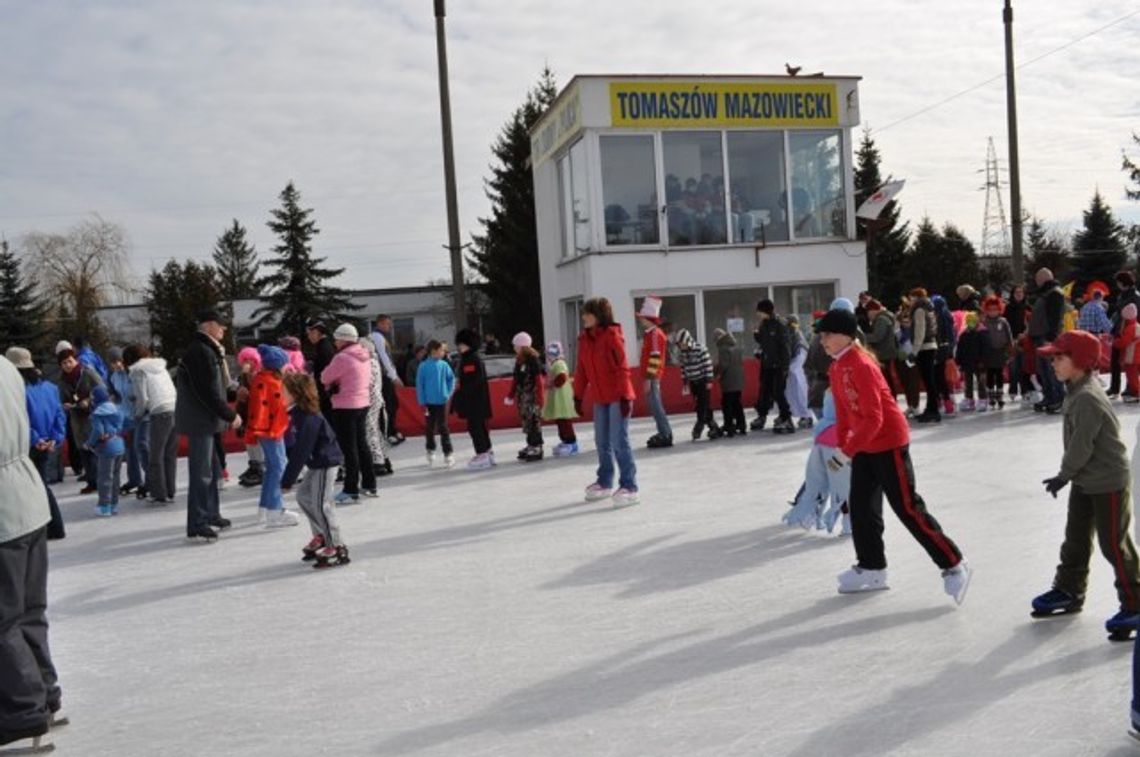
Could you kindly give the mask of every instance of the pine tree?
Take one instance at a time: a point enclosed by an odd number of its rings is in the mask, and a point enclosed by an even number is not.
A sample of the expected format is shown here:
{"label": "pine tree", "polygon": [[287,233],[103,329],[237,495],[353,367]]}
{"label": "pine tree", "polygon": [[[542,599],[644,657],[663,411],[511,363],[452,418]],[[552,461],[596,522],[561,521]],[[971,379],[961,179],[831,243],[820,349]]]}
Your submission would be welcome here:
{"label": "pine tree", "polygon": [[537,234],[533,183],[530,165],[531,145],[529,130],[538,121],[557,94],[553,73],[546,67],[533,88],[503,127],[492,149],[497,163],[491,167],[492,176],[485,181],[485,191],[492,204],[491,218],[479,218],[483,235],[473,235],[474,249],[468,256],[468,263],[484,280],[490,311],[485,321],[491,330],[499,334],[511,334],[521,330],[531,332],[537,344],[543,341]]}
{"label": "pine tree", "polygon": [[1114,275],[1125,267],[1127,258],[1124,228],[1115,219],[1111,210],[1097,189],[1088,208],[1083,214],[1083,228],[1073,235],[1073,273],[1076,283],[1075,291],[1084,291],[1090,282],[1099,280],[1111,284]]}
{"label": "pine tree", "polygon": [[1027,229],[1026,236],[1028,255],[1025,266],[1026,283],[1032,283],[1038,270],[1046,268],[1052,271],[1057,281],[1067,280],[1071,266],[1071,257],[1064,239],[1054,233],[1049,232],[1041,219],[1034,216]]}
{"label": "pine tree", "polygon": [[960,230],[948,222],[940,232],[929,218],[925,216],[914,235],[907,253],[904,270],[908,288],[922,285],[929,293],[951,296],[959,285],[981,281],[978,258],[973,246]]}
{"label": "pine tree", "polygon": [[229,301],[256,297],[260,292],[258,273],[259,267],[257,253],[254,247],[246,241],[246,230],[235,218],[232,224],[217,240],[213,253],[214,267],[217,273],[222,299]]}
{"label": "pine tree", "polygon": [[47,309],[36,295],[35,285],[24,276],[19,259],[6,240],[0,240],[0,350],[13,346],[21,346],[36,351],[43,336],[43,322]]}
{"label": "pine tree", "polygon": [[[171,259],[161,271],[151,271],[144,302],[147,308],[152,336],[159,347],[162,355],[171,361],[178,360],[190,343],[196,330],[195,314],[204,307],[216,307],[223,299],[217,273],[212,266],[191,260],[181,264]],[[231,338],[232,332],[227,331],[227,339]]]}
{"label": "pine tree", "polygon": [[348,292],[325,283],[343,273],[344,269],[323,268],[326,258],[313,257],[311,240],[320,231],[311,217],[313,210],[300,208],[300,194],[290,181],[280,195],[281,207],[271,211],[272,219],[266,224],[282,241],[272,249],[276,257],[265,262],[265,266],[276,269],[262,280],[262,286],[269,291],[265,298],[265,304],[253,313],[259,326],[272,323],[280,334],[303,334],[305,321],[312,316],[348,319],[348,313],[363,307],[352,303]]}
{"label": "pine tree", "polygon": [[[910,234],[909,223],[899,224],[901,211],[896,201],[890,201],[874,224],[874,232],[871,242],[867,249],[867,270],[869,292],[889,307],[893,307],[906,291],[903,269]],[[855,207],[859,206],[890,178],[884,181],[881,176],[881,155],[870,134],[870,130],[865,128],[857,154],[856,170],[854,175],[855,193]],[[857,226],[857,238],[866,240],[869,225],[862,223]]]}
{"label": "pine tree", "polygon": [[[1129,174],[1130,179],[1136,187],[1132,188],[1126,188],[1126,196],[1131,200],[1140,200],[1140,164],[1133,160],[1124,152],[1122,170]],[[1132,136],[1133,142],[1140,147],[1140,136],[1134,133]]]}

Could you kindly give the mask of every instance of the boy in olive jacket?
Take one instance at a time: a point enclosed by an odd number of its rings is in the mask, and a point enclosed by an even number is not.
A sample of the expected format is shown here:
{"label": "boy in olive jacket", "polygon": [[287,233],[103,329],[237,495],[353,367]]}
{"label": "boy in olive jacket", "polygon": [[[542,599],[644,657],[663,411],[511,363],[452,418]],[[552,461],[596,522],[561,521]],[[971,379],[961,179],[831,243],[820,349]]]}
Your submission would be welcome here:
{"label": "boy in olive jacket", "polygon": [[1077,330],[1061,334],[1051,345],[1040,348],[1037,354],[1051,358],[1056,376],[1068,386],[1063,405],[1064,454],[1059,474],[1042,482],[1052,496],[1071,482],[1065,537],[1052,590],[1033,600],[1034,617],[1080,611],[1087,585],[1094,532],[1102,552],[1112,566],[1121,610],[1105,623],[1113,639],[1127,639],[1140,619],[1140,562],[1132,536],[1132,511],[1129,490],[1131,475],[1125,446],[1121,438],[1119,422],[1095,373],[1102,348],[1098,339],[1088,332]]}

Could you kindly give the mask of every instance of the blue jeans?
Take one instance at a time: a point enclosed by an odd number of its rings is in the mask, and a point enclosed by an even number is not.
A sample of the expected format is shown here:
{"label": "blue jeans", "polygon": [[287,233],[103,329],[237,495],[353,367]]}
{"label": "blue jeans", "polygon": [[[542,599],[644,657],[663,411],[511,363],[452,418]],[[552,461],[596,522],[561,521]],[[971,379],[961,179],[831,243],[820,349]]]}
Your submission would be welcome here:
{"label": "blue jeans", "polygon": [[656,421],[658,435],[671,439],[673,434],[666,411],[664,409],[659,378],[647,379],[647,399],[650,411]]}
{"label": "blue jeans", "polygon": [[96,476],[98,493],[98,505],[117,505],[119,500],[120,472],[123,458],[120,454],[115,456],[98,456],[96,464],[97,470]]}
{"label": "blue jeans", "polygon": [[281,483],[286,463],[286,451],[283,439],[270,439],[262,438],[259,443],[265,457],[263,481],[259,501],[259,507],[271,510],[281,510],[284,506],[284,501],[281,489]]}
{"label": "blue jeans", "polygon": [[187,518],[188,533],[209,525],[220,517],[219,486],[221,475],[221,465],[214,451],[214,438],[212,434],[189,435]]}
{"label": "blue jeans", "polygon": [[144,417],[136,421],[134,427],[130,430],[127,446],[126,460],[127,468],[127,485],[134,487],[143,486],[149,458],[148,452],[149,438],[149,417]]}
{"label": "blue jeans", "polygon": [[1064,387],[1054,374],[1051,358],[1045,357],[1037,357],[1038,376],[1042,386],[1043,400],[1046,405],[1060,405],[1064,399]]}
{"label": "blue jeans", "polygon": [[606,404],[594,406],[594,418],[595,442],[599,458],[599,464],[597,472],[597,483],[604,488],[612,488],[614,476],[614,462],[615,456],[620,471],[619,486],[637,492],[636,475],[636,467],[628,433],[629,419],[622,415],[620,402]]}

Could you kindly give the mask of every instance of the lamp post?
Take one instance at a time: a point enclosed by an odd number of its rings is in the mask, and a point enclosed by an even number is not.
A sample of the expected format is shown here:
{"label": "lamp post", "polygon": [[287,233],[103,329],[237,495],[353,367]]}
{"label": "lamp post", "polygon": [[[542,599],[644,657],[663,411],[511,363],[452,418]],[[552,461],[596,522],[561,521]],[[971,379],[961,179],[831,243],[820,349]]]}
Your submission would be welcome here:
{"label": "lamp post", "polygon": [[448,248],[450,255],[454,304],[455,329],[467,328],[466,300],[463,273],[463,248],[460,238],[449,91],[445,25],[445,0],[434,0],[438,65],[446,202],[448,221]]}
{"label": "lamp post", "polygon": [[1009,150],[1010,203],[1012,219],[1012,233],[1011,266],[1015,283],[1024,283],[1022,218],[1020,186],[1018,135],[1016,103],[1015,70],[1013,52],[1013,11],[1010,0],[1005,0],[1003,16],[1005,39],[1006,82],[1007,98],[1007,119]]}

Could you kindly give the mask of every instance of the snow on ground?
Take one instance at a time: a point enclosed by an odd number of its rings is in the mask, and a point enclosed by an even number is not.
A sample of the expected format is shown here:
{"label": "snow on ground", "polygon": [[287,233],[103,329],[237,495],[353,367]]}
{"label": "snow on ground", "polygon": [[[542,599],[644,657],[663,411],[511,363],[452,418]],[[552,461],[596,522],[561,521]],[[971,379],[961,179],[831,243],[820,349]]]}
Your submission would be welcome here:
{"label": "snow on ground", "polygon": [[[879,755],[1135,755],[1137,750],[1126,734],[1132,645],[1108,643],[1101,624],[1117,608],[1108,564],[1096,556],[1085,613],[1048,622],[1029,619],[1029,599],[1050,587],[1066,511],[1038,483],[1058,469],[1061,420],[1009,409],[915,430],[913,452],[921,493],[977,570],[969,596],[960,610],[943,593],[939,572],[890,513],[886,518],[891,591],[856,597],[836,595],[834,576],[854,561],[850,540],[787,529],[778,521],[800,481],[809,438],[760,435],[637,453],[643,504],[622,511],[581,501],[595,464],[590,430],[582,425],[583,456],[528,465],[514,462],[521,434],[495,433],[501,465],[490,473],[428,470],[417,438],[396,449],[396,476],[381,480],[382,498],[339,510],[353,563],[320,573],[298,560],[308,527],[265,532],[256,526],[256,491],[227,488],[222,509],[235,525],[213,546],[186,543],[184,506],[156,510],[129,498],[116,519],[94,519],[94,499],[78,499],[73,478],[58,487],[70,537],[51,546],[51,639],[72,724],[55,737],[61,754],[95,755],[429,755],[500,756],[785,755],[800,757]],[[1140,412],[1121,408],[1129,444]],[[639,447],[651,432],[650,422],[638,420],[632,434]],[[456,437],[462,461],[471,452],[467,437]],[[685,438],[691,418],[679,417],[674,428]],[[235,478],[245,461],[233,455],[229,466]]]}

